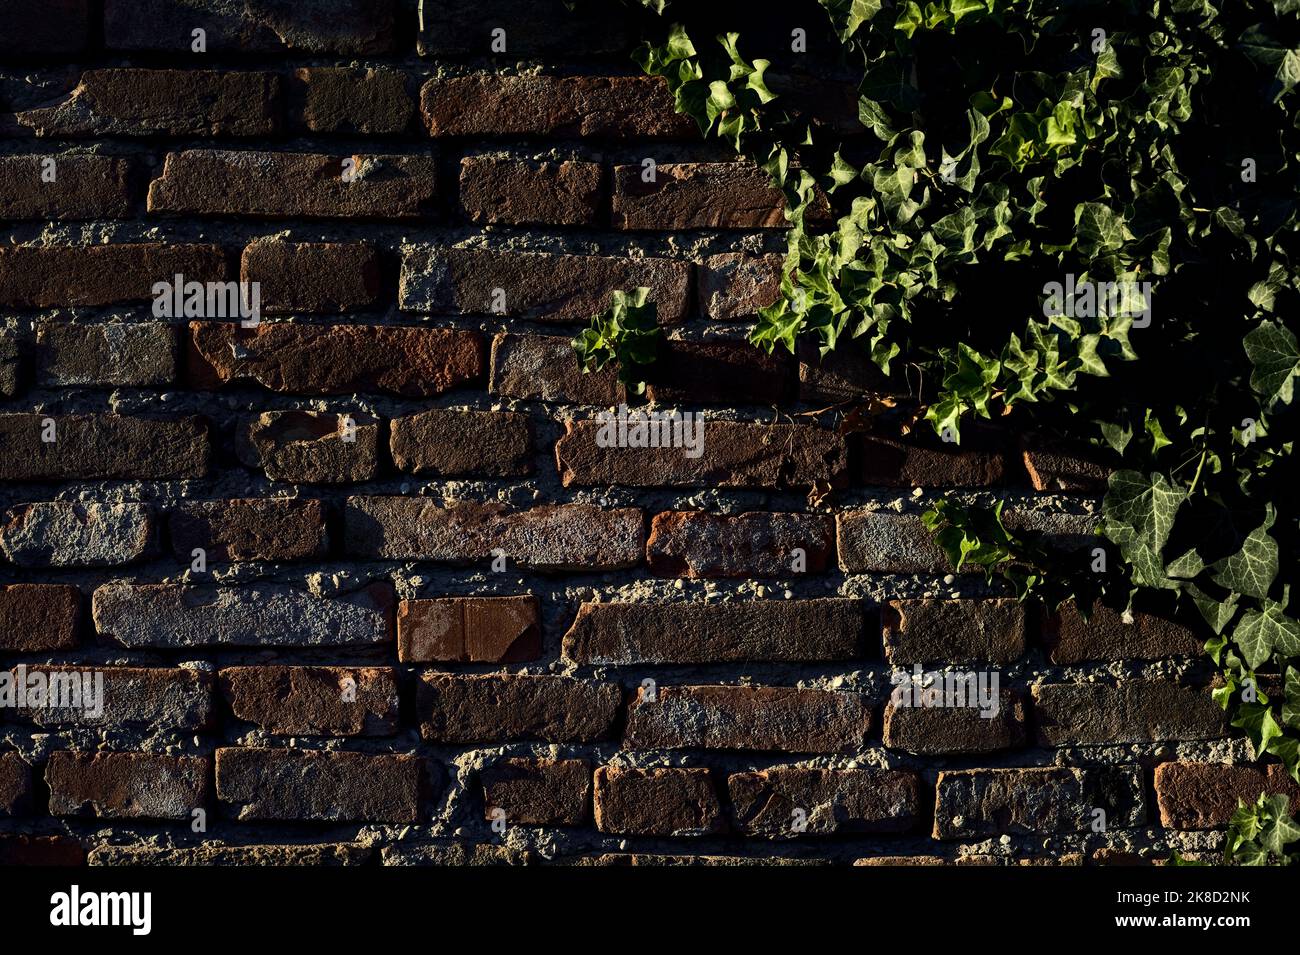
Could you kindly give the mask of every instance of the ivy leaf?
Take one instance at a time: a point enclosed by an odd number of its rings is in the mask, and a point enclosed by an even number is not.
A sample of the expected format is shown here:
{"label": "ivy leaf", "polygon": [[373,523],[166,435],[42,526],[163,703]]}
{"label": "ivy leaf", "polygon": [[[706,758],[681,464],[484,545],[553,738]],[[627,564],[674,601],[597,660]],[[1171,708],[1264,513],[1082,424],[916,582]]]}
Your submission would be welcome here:
{"label": "ivy leaf", "polygon": [[1275,651],[1286,657],[1300,655],[1300,623],[1286,616],[1281,604],[1267,600],[1263,610],[1250,609],[1245,612],[1233,635],[1233,640],[1241,650],[1246,663],[1252,669],[1257,669],[1269,661]]}
{"label": "ivy leaf", "polygon": [[1268,532],[1276,519],[1276,511],[1271,504],[1267,507],[1264,522],[1247,536],[1238,552],[1226,557],[1212,565],[1212,580],[1231,591],[1262,599],[1266,598],[1279,569],[1278,545]]}
{"label": "ivy leaf", "polygon": [[1293,729],[1300,729],[1300,672],[1294,667],[1288,667],[1286,674],[1284,686],[1284,696],[1285,700],[1281,712],[1281,723]]}
{"label": "ivy leaf", "polygon": [[1244,345],[1246,353],[1253,367],[1250,376],[1250,386],[1270,404],[1280,399],[1284,404],[1290,404],[1293,396],[1294,378],[1300,368],[1300,347],[1294,334],[1286,327],[1276,322],[1264,321],[1244,337]]}
{"label": "ivy leaf", "polygon": [[1102,532],[1118,545],[1126,558],[1133,565],[1135,582],[1149,586],[1169,587],[1161,552],[1168,540],[1179,508],[1189,497],[1184,489],[1174,485],[1162,474],[1143,474],[1137,471],[1123,470],[1110,475],[1108,492],[1103,503]]}
{"label": "ivy leaf", "polygon": [[1125,225],[1123,217],[1102,203],[1088,202],[1077,205],[1075,212],[1075,229],[1078,236],[1080,252],[1087,256],[1096,256],[1103,253],[1120,249],[1126,240],[1132,238]]}

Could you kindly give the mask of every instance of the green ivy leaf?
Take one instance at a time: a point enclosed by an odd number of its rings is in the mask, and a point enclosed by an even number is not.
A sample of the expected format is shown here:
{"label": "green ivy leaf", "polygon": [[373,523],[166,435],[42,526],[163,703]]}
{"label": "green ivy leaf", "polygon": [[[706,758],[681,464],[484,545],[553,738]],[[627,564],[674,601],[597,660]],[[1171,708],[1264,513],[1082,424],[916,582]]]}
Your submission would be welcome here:
{"label": "green ivy leaf", "polygon": [[1287,328],[1276,322],[1264,321],[1245,336],[1244,345],[1248,357],[1253,367],[1250,376],[1250,386],[1270,404],[1279,399],[1285,404],[1291,404],[1295,376],[1300,369],[1300,346],[1295,335]]}

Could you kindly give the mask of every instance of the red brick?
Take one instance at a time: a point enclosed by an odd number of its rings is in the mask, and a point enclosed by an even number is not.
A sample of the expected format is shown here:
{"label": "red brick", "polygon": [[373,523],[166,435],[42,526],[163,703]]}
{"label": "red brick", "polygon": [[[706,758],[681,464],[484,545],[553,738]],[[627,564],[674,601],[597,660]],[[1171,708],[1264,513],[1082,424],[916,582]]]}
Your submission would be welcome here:
{"label": "red brick", "polygon": [[395,734],[398,724],[398,696],[395,675],[391,669],[374,667],[302,666],[239,666],[222,669],[219,674],[222,691],[235,719],[256,724],[267,734],[281,736],[385,736]]}
{"label": "red brick", "polygon": [[822,481],[841,488],[847,480],[847,454],[843,437],[830,430],[806,425],[766,424],[717,420],[697,421],[692,427],[702,430],[703,450],[699,457],[687,457],[687,447],[601,447],[599,441],[605,423],[599,419],[566,422],[566,432],[555,445],[556,460],[564,486],[621,485],[636,487],[731,487],[772,489],[806,487]]}
{"label": "red brick", "polygon": [[414,100],[407,87],[407,76],[397,70],[365,68],[308,67],[295,70],[290,85],[291,121],[298,127],[313,133],[334,133],[368,135],[402,134],[408,130],[415,112]]}
{"label": "red brick", "polygon": [[1023,450],[1023,463],[1035,490],[1071,493],[1100,494],[1105,491],[1111,468],[1101,461],[1104,455],[1095,449],[1067,447],[1035,439],[1026,440]]}
{"label": "red brick", "polygon": [[474,74],[466,76],[429,79],[421,89],[421,107],[428,130],[435,137],[464,136],[479,137],[528,136],[549,137],[689,139],[698,138],[698,126],[675,110],[667,85],[660,78],[645,77],[555,76]]}
{"label": "red brick", "polygon": [[1026,652],[1024,606],[1014,599],[960,600],[932,599],[890,600],[882,610],[882,629],[886,659],[894,666],[934,663],[948,664],[969,661],[980,661],[1007,664],[1017,660]]}
{"label": "red brick", "polygon": [[1072,664],[1095,660],[1155,660],[1172,656],[1197,656],[1203,651],[1203,641],[1195,632],[1175,622],[1142,612],[1133,612],[1131,623],[1125,623],[1121,612],[1100,604],[1092,606],[1089,619],[1085,621],[1076,605],[1071,603],[1061,608],[1044,622],[1043,635],[1053,663]]}
{"label": "red brick", "polygon": [[0,480],[27,481],[90,479],[161,480],[204,477],[208,472],[210,451],[205,421],[195,417],[172,419],[132,417],[109,414],[48,416],[55,422],[55,442],[42,442],[45,415],[33,413],[0,414]]}
{"label": "red brick", "polygon": [[397,620],[398,657],[400,662],[474,662],[507,663],[531,661],[540,658],[542,649],[538,602],[534,596],[507,597],[456,597],[404,600],[399,605]]}
{"label": "red brick", "polygon": [[[270,480],[297,483],[349,483],[373,479],[377,472],[380,425],[376,420],[363,414],[343,415],[304,411],[265,412],[256,418],[241,420],[236,436],[236,451],[241,463],[250,468],[263,470]],[[346,422],[351,420],[355,435],[355,441],[344,441]]]}
{"label": "red brick", "polygon": [[30,766],[18,753],[0,753],[0,817],[26,815],[30,813],[32,806],[32,771]]}
{"label": "red brick", "polygon": [[[751,512],[734,515],[717,515],[699,511],[674,511],[657,514],[653,519],[647,554],[652,572],[660,575],[692,578],[765,577],[791,577],[801,573],[817,574],[827,570],[833,555],[834,523],[830,516],[792,513],[769,513]],[[802,551],[802,567],[795,570],[796,550]]]}
{"label": "red brick", "polygon": [[299,560],[324,557],[328,551],[325,508],[321,500],[281,499],[246,499],[180,502],[169,514],[169,533],[174,553],[179,560],[189,563],[194,549],[203,548],[207,562]]}
{"label": "red brick", "polygon": [[503,397],[587,405],[611,406],[626,402],[626,391],[617,379],[617,370],[612,365],[598,372],[585,373],[580,367],[568,337],[523,335],[500,333],[493,338],[491,356],[490,391]]}
{"label": "red brick", "polygon": [[404,245],[398,303],[404,311],[492,315],[546,322],[585,322],[610,306],[612,291],[648,287],[661,324],[677,324],[686,318],[689,305],[690,264],[665,258],[633,258],[587,255],[570,255],[476,249],[448,249],[425,245]]}
{"label": "red brick", "polygon": [[423,758],[410,755],[384,754],[374,755],[358,752],[236,748],[221,748],[216,751],[216,791],[219,801],[229,804],[238,821],[271,820],[413,824],[421,821],[423,800],[432,793],[432,773]]}
{"label": "red brick", "polygon": [[621,692],[617,684],[563,677],[502,675],[454,676],[443,674],[424,674],[418,683],[416,705],[422,739],[437,743],[499,743],[518,740],[538,740],[553,743],[593,742],[609,739],[620,707]]}
{"label": "red brick", "polygon": [[[997,710],[988,714],[977,706],[914,705],[911,688],[903,684],[902,689],[910,705],[897,705],[892,701],[885,706],[882,740],[887,748],[923,755],[942,755],[964,753],[988,753],[1022,747],[1026,741],[1024,704],[1014,694],[1004,690],[999,693]],[[939,690],[944,687],[937,677],[935,685]]]}
{"label": "red brick", "polygon": [[785,228],[789,224],[784,213],[784,197],[760,168],[752,163],[662,163],[655,169],[653,182],[644,181],[645,170],[639,165],[617,165],[613,172],[612,223],[615,228],[629,230],[740,229]]}
{"label": "red brick", "polygon": [[504,811],[507,825],[580,826],[586,823],[590,815],[592,782],[591,765],[585,760],[576,759],[556,760],[521,758],[499,759],[480,773],[484,798],[484,819],[494,819],[497,810]]}
{"label": "red brick", "polygon": [[67,99],[55,105],[16,113],[16,122],[39,136],[60,137],[127,136],[269,136],[278,131],[280,110],[280,82],[277,74],[266,72],[228,72],[194,69],[98,69],[85,71]]}
{"label": "red brick", "polygon": [[477,332],[435,328],[347,325],[305,325],[287,322],[263,323],[252,329],[233,323],[191,322],[187,372],[194,387],[203,388],[252,381],[272,391],[319,395],[380,391],[414,398],[436,395],[479,378],[485,369],[484,341]]}
{"label": "red brick", "polygon": [[63,308],[73,306],[104,306],[151,301],[155,283],[172,281],[175,274],[183,274],[187,281],[222,281],[227,275],[226,257],[220,248],[214,245],[190,244],[139,243],[80,246],[8,246],[0,249],[0,306],[22,308]]}
{"label": "red brick", "polygon": [[624,746],[630,749],[667,749],[696,748],[821,753],[856,751],[864,742],[872,719],[869,702],[858,694],[814,689],[747,686],[658,686],[651,701],[644,686],[629,709]]}
{"label": "red brick", "polygon": [[99,387],[153,387],[173,385],[177,378],[177,336],[173,327],[163,322],[111,322],[99,324],[68,324],[59,320],[38,322],[36,326],[36,378],[44,385],[52,387],[84,386]]}
{"label": "red brick", "polygon": [[773,838],[793,838],[802,834],[821,835],[864,832],[873,833],[905,832],[915,827],[921,814],[920,782],[913,772],[877,769],[832,770],[786,766],[763,771],[734,773],[727,778],[735,827],[744,834]]}
{"label": "red brick", "polygon": [[0,7],[0,53],[8,57],[24,57],[76,53],[86,49],[89,43],[93,18],[90,0],[6,0]]}
{"label": "red brick", "polygon": [[1286,794],[1293,812],[1300,808],[1300,789],[1279,763],[1262,766],[1188,762],[1166,762],[1156,766],[1154,782],[1162,826],[1168,829],[1199,830],[1225,827],[1242,801],[1251,806],[1262,795]]}
{"label": "red brick", "polygon": [[603,203],[602,168],[598,163],[572,161],[557,162],[472,156],[462,159],[460,174],[460,203],[462,212],[471,222],[522,225],[595,226]]}
{"label": "red brick", "polygon": [[81,600],[79,590],[73,586],[57,584],[14,584],[0,586],[0,651],[15,653],[30,653],[71,649],[77,647]]}
{"label": "red brick", "polygon": [[21,710],[23,718],[41,726],[73,725],[110,728],[114,730],[141,729],[151,732],[174,731],[199,732],[215,728],[216,718],[212,696],[212,680],[206,672],[179,667],[71,666],[28,665],[27,674],[43,673],[51,692],[56,684],[61,684],[67,693],[71,682],[83,689],[102,681],[102,712],[95,713],[85,706],[77,707],[40,706]]}
{"label": "red brick", "polygon": [[1130,680],[1115,685],[1060,683],[1033,686],[1035,719],[1040,744],[1047,746],[1099,745],[1126,743],[1212,739],[1224,737],[1227,728],[1225,714],[1206,689],[1184,687],[1161,680]]}
{"label": "red brick", "polygon": [[581,604],[575,621],[563,640],[564,657],[581,664],[692,663],[848,660],[862,655],[863,636],[867,623],[863,601],[833,598],[789,601],[761,600],[709,604],[685,603],[599,602]]}
{"label": "red brick", "polygon": [[50,790],[50,814],[57,816],[89,816],[108,819],[142,818],[190,822],[193,809],[204,807],[209,795],[210,760],[205,757],[185,756],[177,757],[140,753],[95,753],[60,751],[51,754],[44,775]]}
{"label": "red brick", "polygon": [[240,277],[244,283],[259,282],[261,311],[265,314],[308,313],[335,313],[370,309],[377,304],[381,289],[380,268],[376,249],[371,243],[298,243],[265,237],[250,243],[243,252]]}
{"label": "red brick", "polygon": [[429,499],[393,497],[352,497],[345,510],[345,543],[348,554],[371,559],[444,561],[464,564],[493,559],[493,551],[503,551],[509,565],[544,571],[573,570],[614,570],[636,565],[642,559],[644,543],[643,514],[636,508],[606,510],[586,504],[545,505],[522,511],[511,511],[499,503],[456,502],[444,507]]}
{"label": "red brick", "polygon": [[696,836],[723,832],[727,826],[709,769],[660,768],[656,769],[639,769],[602,766],[596,770],[594,797],[596,827],[601,831],[618,834],[672,836]]}
{"label": "red brick", "polygon": [[470,475],[481,477],[508,477],[525,475],[531,472],[532,440],[528,417],[520,413],[443,409],[434,409],[393,420],[391,426],[391,452],[396,468],[406,473],[437,476]]}
{"label": "red brick", "polygon": [[[131,159],[88,154],[9,155],[0,159],[0,219],[77,220],[124,218],[131,214],[134,191],[134,164]],[[46,160],[53,160],[54,182],[43,181]]]}
{"label": "red brick", "polygon": [[954,445],[930,447],[902,442],[895,439],[873,435],[860,435],[862,464],[857,477],[862,484],[896,487],[983,487],[1001,483],[1005,473],[1005,462],[1002,455],[995,452],[963,449]]}
{"label": "red brick", "polygon": [[755,255],[744,253],[723,253],[708,257],[698,267],[699,308],[702,315],[715,320],[752,320],[760,309],[772,304],[779,299],[784,256],[779,254]]}
{"label": "red brick", "polygon": [[[149,184],[148,212],[187,215],[252,216],[270,218],[375,218],[387,220],[415,220],[429,215],[436,195],[436,162],[431,156],[418,155],[277,153],[196,149],[167,155],[161,177]],[[344,181],[345,160],[351,160],[352,181]]]}
{"label": "red brick", "polygon": [[699,342],[666,341],[654,363],[647,370],[648,398],[658,404],[708,403],[732,405],[745,404],[780,404],[791,398],[794,391],[794,365],[780,352],[768,355],[748,342],[711,340]]}

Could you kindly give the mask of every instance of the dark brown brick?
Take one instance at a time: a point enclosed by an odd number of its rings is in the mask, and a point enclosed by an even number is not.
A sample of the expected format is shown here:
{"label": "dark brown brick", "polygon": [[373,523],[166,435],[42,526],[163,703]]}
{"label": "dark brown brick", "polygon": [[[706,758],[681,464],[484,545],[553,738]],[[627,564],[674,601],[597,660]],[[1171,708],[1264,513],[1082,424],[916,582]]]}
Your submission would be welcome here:
{"label": "dark brown brick", "polygon": [[429,79],[421,89],[421,108],[427,128],[434,137],[466,136],[475,137],[533,136],[546,137],[693,139],[699,136],[697,125],[674,109],[672,96],[663,80],[653,77],[551,76],[474,74],[466,76]]}
{"label": "dark brown brick", "polygon": [[617,370],[612,365],[598,372],[583,373],[568,337],[521,335],[501,333],[493,338],[489,389],[495,394],[510,398],[590,405],[611,406],[626,401],[626,391],[617,379]]}
{"label": "dark brown brick", "polygon": [[391,669],[374,667],[300,666],[240,666],[221,669],[219,674],[222,691],[236,719],[257,724],[267,734],[282,736],[384,736],[396,733],[398,721],[398,696],[395,675]]}
{"label": "dark brown brick", "polygon": [[[149,732],[168,731],[198,732],[211,729],[216,725],[211,676],[203,671],[172,667],[86,667],[28,665],[27,674],[42,673],[52,695],[57,685],[74,700],[77,686],[81,688],[83,706],[49,706],[31,707],[21,711],[24,718],[41,726],[75,725],[124,729],[143,729]],[[88,688],[93,694],[97,686],[102,686],[103,700],[96,701],[85,693]],[[98,701],[99,707],[86,705]]]}
{"label": "dark brown brick", "polygon": [[1194,656],[1202,653],[1203,641],[1194,631],[1172,621],[1141,612],[1134,612],[1126,624],[1123,614],[1115,609],[1098,604],[1092,607],[1089,619],[1085,621],[1077,606],[1072,603],[1063,607],[1045,621],[1043,628],[1044,641],[1049,649],[1052,662],[1060,664],[1073,664],[1095,660],[1154,660],[1172,656]]}
{"label": "dark brown brick", "polygon": [[6,752],[0,754],[0,818],[7,816],[20,816],[30,814],[32,807],[32,767],[17,753]]}
{"label": "dark brown brick", "polygon": [[270,136],[279,130],[280,82],[277,74],[266,72],[235,72],[194,69],[97,69],[85,71],[67,99],[53,106],[19,112],[15,121],[40,136],[59,137],[127,136],[214,136],[223,137]]}
{"label": "dark brown brick", "polygon": [[665,749],[698,748],[820,753],[854,751],[863,744],[872,718],[868,701],[858,694],[824,690],[763,686],[669,686],[655,688],[652,701],[646,688],[641,688],[634,704],[629,709],[624,745],[630,749]]}
{"label": "dark brown brick", "polygon": [[699,310],[704,316],[716,320],[751,320],[758,311],[779,299],[784,256],[778,254],[754,255],[743,253],[724,253],[708,257],[698,267]]}
{"label": "dark brown brick", "polygon": [[0,7],[0,53],[8,57],[22,56],[26,57],[76,53],[86,49],[89,43],[94,17],[90,0],[6,0]]}
{"label": "dark brown brick", "polygon": [[741,404],[780,404],[791,398],[794,390],[794,367],[783,353],[768,355],[746,341],[715,341],[702,342],[664,341],[657,359],[647,370],[648,396],[651,401],[661,404],[706,403],[734,405]]}
{"label": "dark brown brick", "polygon": [[396,560],[423,560],[465,563],[492,560],[494,550],[503,552],[509,564],[545,571],[622,569],[641,562],[644,545],[644,520],[641,510],[632,508],[606,510],[587,504],[546,505],[515,512],[498,503],[457,502],[444,507],[429,499],[393,497],[352,497],[345,509],[345,545],[348,553],[357,557]]}
{"label": "dark brown brick", "polygon": [[203,388],[252,381],[272,391],[320,395],[379,391],[411,397],[433,396],[482,376],[485,363],[483,336],[471,331],[431,328],[348,325],[306,325],[288,322],[264,323],[253,329],[233,323],[191,322],[187,372],[194,387]]}
{"label": "dark brown brick", "polygon": [[886,659],[894,666],[934,663],[948,664],[969,661],[1012,663],[1026,653],[1024,605],[1013,599],[955,600],[937,599],[890,600],[882,609],[882,629]]}
{"label": "dark brown brick", "polygon": [[177,377],[177,336],[173,327],[163,322],[112,322],[100,324],[70,324],[57,320],[39,322],[36,327],[36,378],[44,385],[54,387],[86,386],[97,387],[159,387],[173,384]]}
{"label": "dark brown brick", "polygon": [[55,442],[42,442],[47,415],[32,413],[0,414],[0,480],[31,481],[90,479],[161,480],[204,477],[208,472],[210,451],[205,421],[195,417],[172,419],[132,417],[109,414],[77,415],[53,415]]}
{"label": "dark brown brick", "polygon": [[1286,794],[1294,813],[1300,806],[1300,789],[1279,763],[1260,766],[1189,762],[1167,762],[1156,766],[1154,780],[1162,827],[1186,831],[1226,827],[1241,802],[1251,805],[1262,795]]}
{"label": "dark brown brick", "polygon": [[14,584],[0,586],[0,651],[16,653],[28,653],[71,649],[77,646],[81,600],[80,593],[75,586],[53,584]]}
{"label": "dark brown brick", "polygon": [[738,229],[786,228],[788,224],[784,211],[784,196],[758,166],[750,163],[662,163],[655,168],[653,181],[645,182],[646,171],[639,165],[618,165],[613,171],[612,222],[615,228],[631,230]]}
{"label": "dark brown brick", "polygon": [[[963,753],[987,753],[1022,747],[1025,741],[1025,717],[1023,703],[1013,694],[1004,690],[998,694],[997,707],[986,710],[974,705],[959,706],[937,705],[916,705],[915,690],[905,684],[894,689],[908,705],[897,705],[892,701],[885,706],[883,738],[885,747],[922,755],[941,755]],[[958,687],[957,692],[973,703],[973,689]],[[936,689],[946,689],[936,678]]]}
{"label": "dark brown brick", "polygon": [[[697,457],[688,457],[689,447],[617,447],[618,419],[566,421],[566,432],[555,445],[556,462],[564,486],[619,485],[638,487],[688,487],[797,488],[825,482],[837,487],[846,484],[847,454],[843,437],[830,430],[808,425],[790,425],[696,419],[691,431],[702,436],[702,450]],[[629,429],[634,428],[632,413],[628,414]]]}
{"label": "dark brown brick", "polygon": [[[616,5],[600,5],[577,12],[559,0],[530,0],[526,4],[513,0],[438,0],[423,5],[418,36],[418,51],[423,56],[482,57],[491,55],[526,56],[586,56],[630,52],[636,35],[629,12]],[[505,29],[504,50],[493,47],[493,31],[498,28]]]}
{"label": "dark brown brick", "polygon": [[647,552],[651,570],[658,575],[694,578],[761,577],[789,577],[803,573],[816,574],[826,571],[833,557],[834,525],[832,517],[824,515],[749,512],[735,515],[716,515],[701,511],[673,511],[658,514],[653,518]]}
{"label": "dark brown brick", "polygon": [[921,812],[920,782],[913,772],[877,769],[832,770],[797,767],[778,767],[763,771],[734,773],[727,778],[735,827],[746,834],[771,838],[789,838],[801,835],[827,835],[858,832],[885,833],[905,832],[917,826]]}
{"label": "dark brown brick", "polygon": [[1176,741],[1220,738],[1226,734],[1226,717],[1207,689],[1191,688],[1160,680],[1131,680],[1114,685],[1061,683],[1033,686],[1033,700],[1039,743],[1049,746],[1095,745],[1161,741]]}
{"label": "dark brown brick", "polygon": [[22,382],[23,367],[27,364],[19,344],[23,336],[14,331],[0,332],[0,396],[11,397],[19,392]]}
{"label": "dark brown brick", "polygon": [[591,765],[585,760],[576,759],[556,760],[521,758],[499,759],[480,773],[484,797],[485,819],[493,819],[497,810],[503,811],[508,825],[578,826],[585,825],[590,815],[592,780]]}
{"label": "dark brown brick", "polygon": [[[268,218],[376,218],[388,220],[414,220],[429,215],[436,195],[436,162],[431,156],[419,155],[276,153],[200,149],[167,154],[162,174],[149,185],[148,212],[190,215],[254,216]],[[352,175],[351,181],[344,181],[345,171]]]}
{"label": "dark brown brick", "polygon": [[0,306],[20,308],[61,308],[73,306],[102,306],[151,301],[155,283],[172,281],[175,274],[184,274],[186,281],[223,281],[228,273],[225,254],[215,245],[139,243],[78,246],[8,246],[0,249]]}
{"label": "dark brown brick", "polygon": [[534,596],[506,597],[456,597],[404,600],[399,605],[397,620],[398,657],[400,662],[476,662],[509,663],[530,661],[540,658],[542,649],[538,602]]}
{"label": "dark brown brick", "polygon": [[393,420],[391,426],[391,452],[396,467],[401,471],[418,475],[498,477],[522,476],[531,472],[531,432],[527,416],[519,413],[444,409],[435,409]]}
{"label": "dark brown brick", "polygon": [[636,835],[685,836],[706,835],[725,831],[726,823],[710,770],[702,768],[674,768],[640,769],[603,766],[596,770],[594,796],[596,826],[602,832]]}
{"label": "dark brown brick", "polygon": [[598,163],[574,161],[543,161],[473,156],[462,159],[460,173],[460,205],[463,214],[472,222],[520,225],[596,226],[603,199],[602,170]]}
{"label": "dark brown brick", "polygon": [[275,499],[245,499],[181,502],[169,514],[169,533],[174,554],[183,562],[191,562],[195,548],[203,548],[207,562],[299,560],[324,557],[328,551],[325,508],[320,500],[279,498]]}
{"label": "dark brown brick", "polygon": [[1141,773],[1136,767],[1101,766],[1088,768],[1052,767],[942,771],[938,777],[933,836],[937,839],[985,838],[994,836],[1085,832],[1092,827],[1097,809],[1104,810],[1107,829],[1121,829],[1140,825],[1146,817]]}
{"label": "dark brown brick", "polygon": [[906,383],[885,376],[866,351],[857,341],[840,339],[838,347],[822,356],[818,343],[811,341],[802,341],[797,345],[799,390],[799,401],[824,405],[848,402],[869,402],[875,396],[902,396],[910,394]]}
{"label": "dark brown brick", "polygon": [[860,436],[861,462],[858,478],[862,484],[896,487],[982,487],[999,484],[1005,475],[1005,460],[1001,454],[989,451],[965,450],[954,445],[930,447],[902,442],[888,437],[864,434]]}
{"label": "dark brown brick", "polygon": [[424,758],[410,755],[386,754],[374,755],[356,752],[236,748],[221,748],[216,751],[216,798],[229,805],[238,821],[263,820],[357,822],[412,824],[421,821],[423,799],[432,792],[432,776]]}
{"label": "dark brown brick", "polygon": [[[846,573],[912,573],[946,574],[953,570],[945,555],[917,514],[859,510],[841,512],[836,515],[836,535],[839,566]],[[976,568],[967,568],[965,572],[973,572]]]}
{"label": "dark brown brick", "polygon": [[259,282],[261,311],[266,314],[307,313],[336,313],[370,309],[376,305],[381,291],[380,268],[376,248],[368,242],[300,243],[267,238],[254,241],[243,250],[240,278],[246,283]]}
{"label": "dark brown brick", "polygon": [[1104,494],[1111,469],[1102,460],[1104,455],[1097,450],[1068,447],[1037,440],[1027,440],[1023,449],[1023,463],[1034,488],[1039,491],[1093,494]]}
{"label": "dark brown brick", "polygon": [[312,133],[333,133],[367,135],[400,134],[408,130],[415,113],[414,99],[408,90],[406,74],[395,70],[368,68],[308,67],[295,70],[289,86],[291,123]]}
{"label": "dark brown brick", "polygon": [[622,695],[617,685],[605,682],[550,676],[483,675],[479,676],[452,676],[444,674],[423,674],[417,687],[417,710],[422,738],[435,743],[498,743],[517,740],[539,740],[552,743],[594,742],[611,738]]}
{"label": "dark brown brick", "polygon": [[[131,159],[97,155],[69,153],[41,155],[21,155],[0,157],[0,219],[77,220],[124,218],[131,214],[134,191],[134,165]],[[53,162],[54,182],[43,181],[47,162]]]}
{"label": "dark brown brick", "polygon": [[584,322],[609,307],[612,291],[648,287],[661,324],[677,324],[686,318],[689,305],[690,264],[665,258],[633,258],[470,249],[448,249],[425,245],[403,246],[399,298],[400,308],[406,311],[489,315],[546,322]]}
{"label": "dark brown brick", "polygon": [[39,836],[20,834],[0,835],[0,866],[80,866],[85,863],[86,853],[80,842],[73,837],[60,835],[48,836]]}
{"label": "dark brown brick", "polygon": [[205,807],[209,794],[210,759],[203,757],[185,756],[177,757],[140,753],[97,753],[58,751],[51,754],[44,775],[50,791],[49,812],[56,816],[89,816],[108,819],[143,818],[190,822],[192,810]]}
{"label": "dark brown brick", "polygon": [[[236,436],[236,450],[240,461],[247,467],[263,470],[270,480],[297,483],[349,483],[373,479],[377,472],[380,425],[367,415],[340,415],[322,412],[284,411],[264,413],[258,417],[242,421]],[[344,441],[345,435],[350,433],[346,423],[350,420],[355,433],[355,441]]]}
{"label": "dark brown brick", "polygon": [[347,866],[367,864],[375,855],[373,846],[348,843],[266,845],[227,845],[216,843],[207,843],[197,846],[172,848],[143,845],[133,846],[99,845],[92,850],[87,864],[94,866],[280,866]]}
{"label": "dark brown brick", "polygon": [[582,664],[697,663],[845,660],[860,656],[868,618],[863,601],[833,598],[810,600],[760,600],[711,604],[685,603],[599,602],[581,604],[575,621],[563,640],[564,657]]}

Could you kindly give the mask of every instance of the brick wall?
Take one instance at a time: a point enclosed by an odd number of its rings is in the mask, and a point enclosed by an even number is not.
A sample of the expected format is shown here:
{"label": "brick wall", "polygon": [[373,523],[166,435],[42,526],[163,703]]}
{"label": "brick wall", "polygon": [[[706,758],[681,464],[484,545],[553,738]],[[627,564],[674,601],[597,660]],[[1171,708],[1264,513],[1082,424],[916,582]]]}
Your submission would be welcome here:
{"label": "brick wall", "polygon": [[[783,242],[780,200],[757,170],[706,144],[626,55],[640,29],[613,6],[579,20],[558,2],[321,0],[308,4],[218,0],[6,0],[0,15],[0,668],[52,679],[101,674],[104,708],[0,708],[0,861],[381,863],[1108,862],[1212,851],[1238,795],[1294,790],[1277,767],[1259,766],[1211,700],[1198,635],[1159,617],[1042,618],[970,574],[953,574],[918,515],[942,495],[1002,497],[1015,524],[1081,546],[1096,514],[1097,469],[1000,434],[973,450],[841,428],[851,402],[885,386],[852,357],[764,356],[743,341],[754,310],[773,296]],[[616,290],[648,285],[672,339],[649,384],[654,405],[703,415],[704,449],[604,447],[596,415],[627,398],[613,374],[580,375],[567,340]],[[996,712],[891,703],[892,679],[916,666],[999,675]],[[260,282],[262,323],[154,310],[154,285],[185,280]],[[833,108],[840,102],[795,67],[775,81]],[[489,50],[502,25],[507,53]]]}

